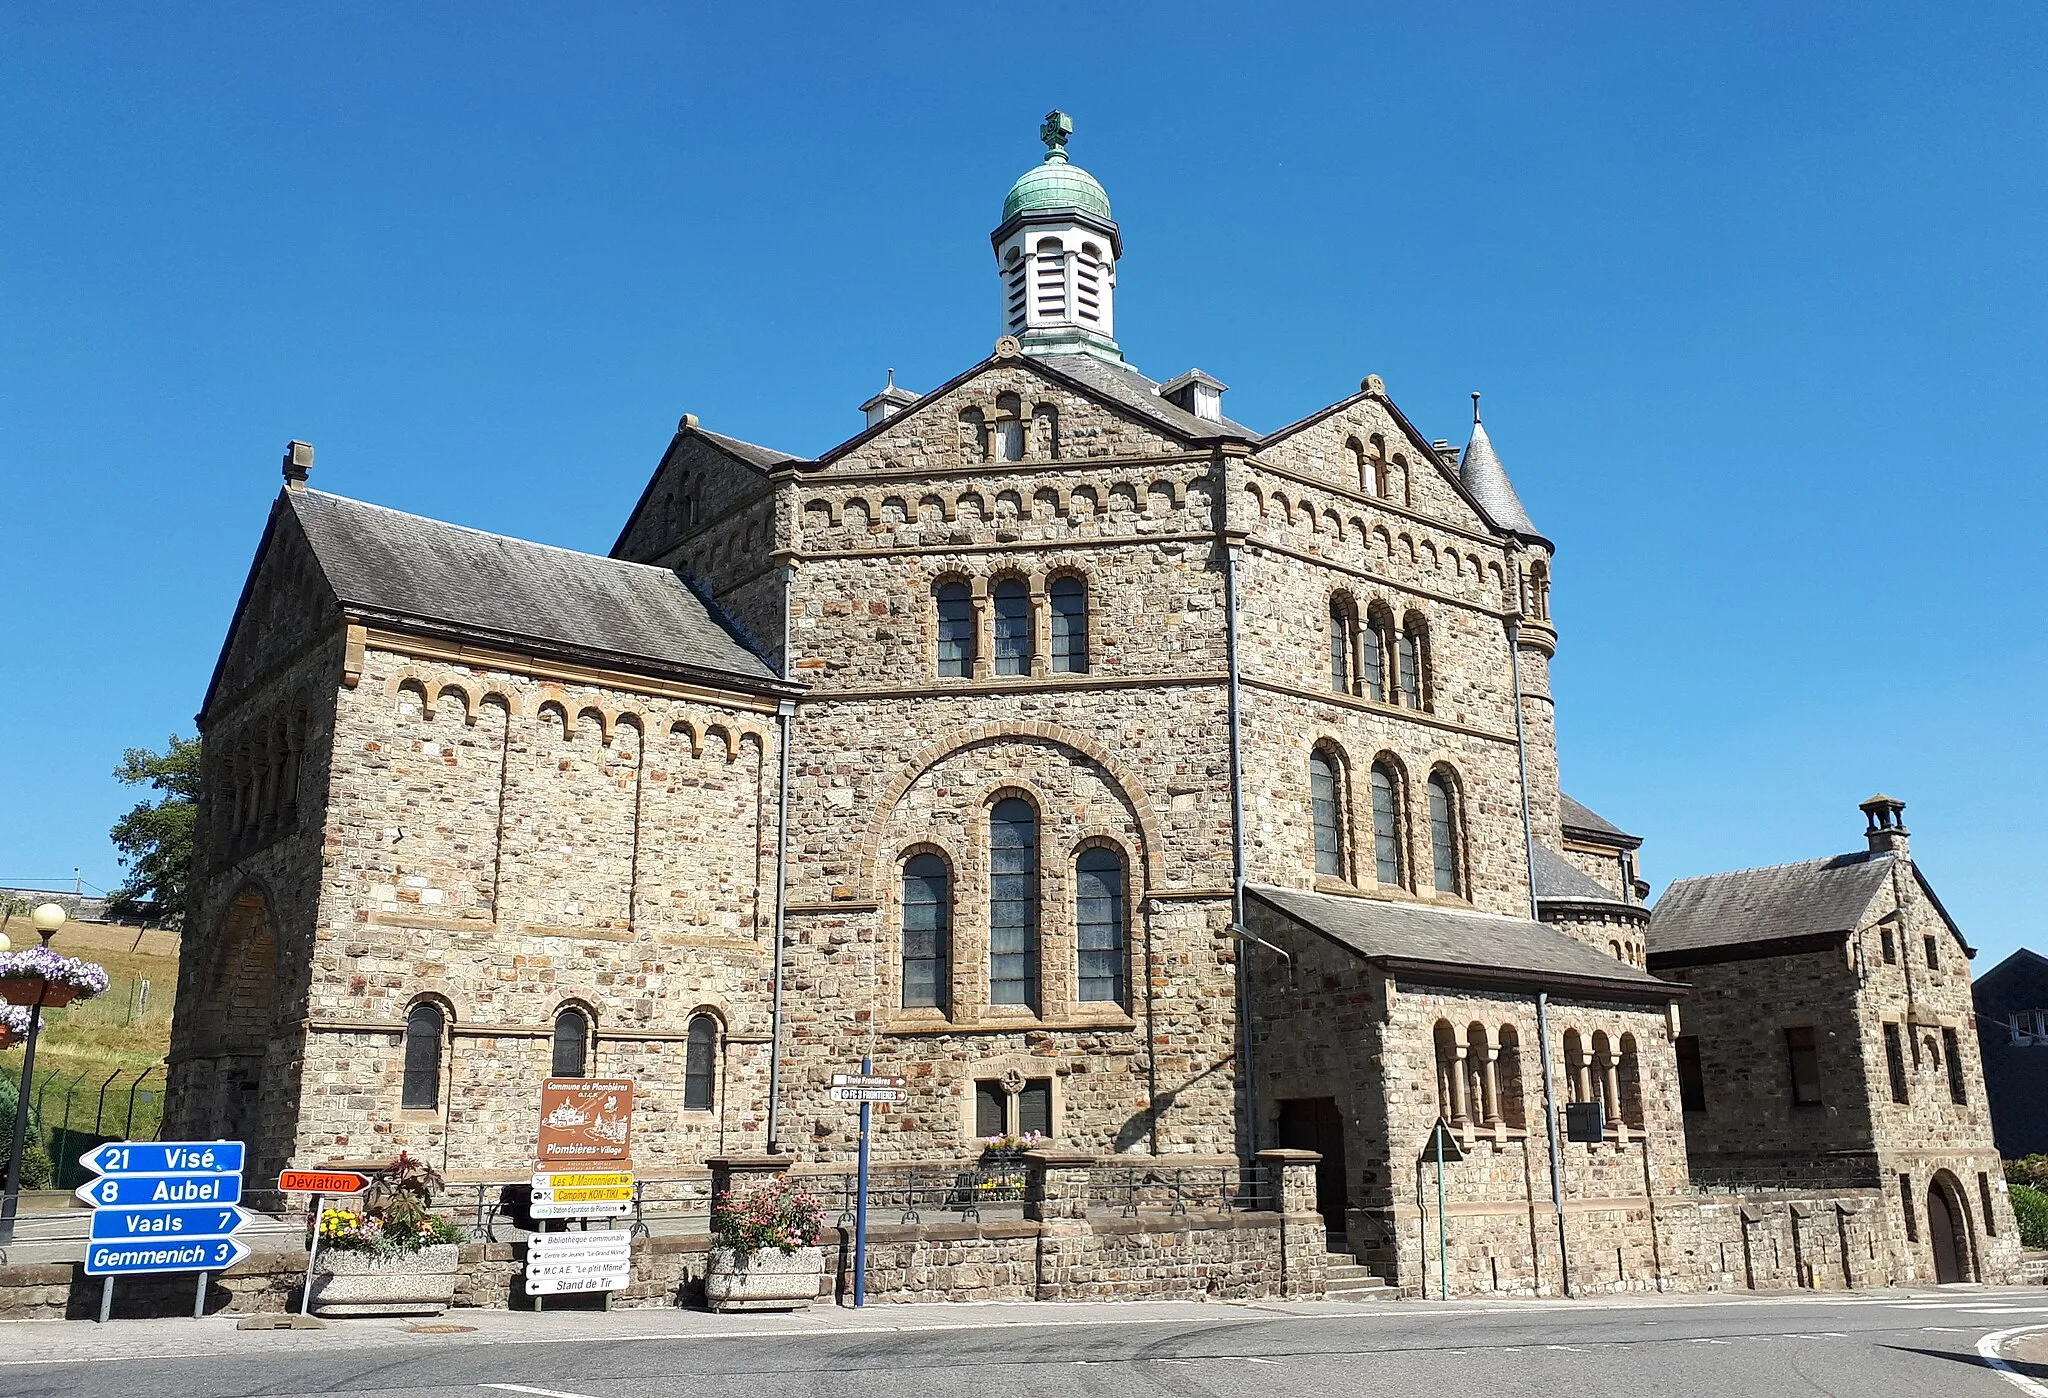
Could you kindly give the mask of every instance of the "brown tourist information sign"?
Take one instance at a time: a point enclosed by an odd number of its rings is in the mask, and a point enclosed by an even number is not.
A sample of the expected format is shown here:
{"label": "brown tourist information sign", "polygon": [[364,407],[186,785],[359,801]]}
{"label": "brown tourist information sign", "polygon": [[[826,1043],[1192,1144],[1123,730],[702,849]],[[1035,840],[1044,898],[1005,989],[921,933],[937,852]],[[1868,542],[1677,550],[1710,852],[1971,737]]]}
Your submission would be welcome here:
{"label": "brown tourist information sign", "polygon": [[550,1078],[542,1083],[536,1162],[543,1170],[571,1165],[629,1160],[634,1082],[625,1078]]}

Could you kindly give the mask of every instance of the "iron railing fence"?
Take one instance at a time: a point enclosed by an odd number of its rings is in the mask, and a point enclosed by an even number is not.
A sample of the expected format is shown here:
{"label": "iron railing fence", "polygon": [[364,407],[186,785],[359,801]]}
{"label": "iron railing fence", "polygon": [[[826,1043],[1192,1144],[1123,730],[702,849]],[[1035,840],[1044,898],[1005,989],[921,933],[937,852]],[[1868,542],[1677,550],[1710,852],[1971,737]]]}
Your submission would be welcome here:
{"label": "iron railing fence", "polygon": [[1237,1163],[1178,1165],[1157,1159],[1140,1163],[1097,1164],[1089,1173],[1089,1199],[1093,1207],[1111,1209],[1129,1218],[1146,1212],[1179,1215],[1197,1212],[1234,1213],[1277,1210],[1281,1205],[1276,1173],[1260,1165],[1244,1166]]}

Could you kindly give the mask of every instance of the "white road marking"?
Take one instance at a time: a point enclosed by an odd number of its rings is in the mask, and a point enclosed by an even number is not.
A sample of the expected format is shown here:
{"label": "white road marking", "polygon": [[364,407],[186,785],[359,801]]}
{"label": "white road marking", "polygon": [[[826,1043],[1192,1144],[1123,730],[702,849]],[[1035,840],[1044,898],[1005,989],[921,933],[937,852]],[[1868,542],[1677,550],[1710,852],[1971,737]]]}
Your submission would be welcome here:
{"label": "white road marking", "polygon": [[2000,1355],[2000,1348],[2009,1339],[2048,1328],[2036,1325],[2010,1328],[1983,1336],[1976,1344],[1977,1353],[2001,1376],[2018,1387],[2032,1398],[2048,1398],[2048,1386],[2018,1372]]}
{"label": "white road marking", "polygon": [[477,1386],[481,1387],[533,1395],[538,1395],[542,1398],[591,1398],[591,1395],[584,1395],[524,1385],[504,1383],[485,1383]]}

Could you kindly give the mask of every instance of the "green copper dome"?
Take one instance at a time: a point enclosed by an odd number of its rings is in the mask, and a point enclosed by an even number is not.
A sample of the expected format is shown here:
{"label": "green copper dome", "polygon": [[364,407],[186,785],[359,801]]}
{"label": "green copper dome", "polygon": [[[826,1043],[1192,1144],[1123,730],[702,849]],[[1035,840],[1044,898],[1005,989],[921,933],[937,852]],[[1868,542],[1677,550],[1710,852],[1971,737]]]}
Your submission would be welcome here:
{"label": "green copper dome", "polygon": [[1109,199],[1099,182],[1087,172],[1071,164],[1064,149],[1073,129],[1072,118],[1056,109],[1046,116],[1039,137],[1049,150],[1043,162],[1024,173],[1010,189],[1004,203],[1002,222],[1007,224],[1014,216],[1031,211],[1076,209],[1106,221],[1112,220]]}
{"label": "green copper dome", "polygon": [[1034,210],[1077,209],[1105,220],[1112,218],[1109,199],[1101,184],[1086,171],[1069,163],[1063,152],[1055,151],[1043,162],[1024,173],[1013,185],[1005,198],[1002,216],[1004,222],[1021,213]]}

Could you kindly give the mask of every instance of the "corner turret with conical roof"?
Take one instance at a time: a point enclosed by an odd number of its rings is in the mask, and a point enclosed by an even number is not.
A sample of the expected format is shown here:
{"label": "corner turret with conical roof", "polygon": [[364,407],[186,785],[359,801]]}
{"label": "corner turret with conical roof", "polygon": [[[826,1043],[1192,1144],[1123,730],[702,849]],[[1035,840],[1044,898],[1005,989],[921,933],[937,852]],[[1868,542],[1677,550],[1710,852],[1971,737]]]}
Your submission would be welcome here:
{"label": "corner turret with conical roof", "polygon": [[1470,440],[1462,455],[1459,467],[1460,482],[1497,527],[1506,532],[1533,538],[1541,537],[1507,475],[1478,415],[1478,396],[1474,393],[1474,418]]}
{"label": "corner turret with conical roof", "polygon": [[1001,223],[991,236],[999,271],[999,334],[1018,338],[1025,353],[1039,355],[1085,353],[1118,363],[1123,359],[1114,337],[1113,296],[1122,240],[1105,190],[1092,175],[1070,162],[1065,147],[1074,127],[1070,116],[1057,110],[1048,114],[1039,133],[1048,150],[1044,160],[1018,178],[1005,197]]}

